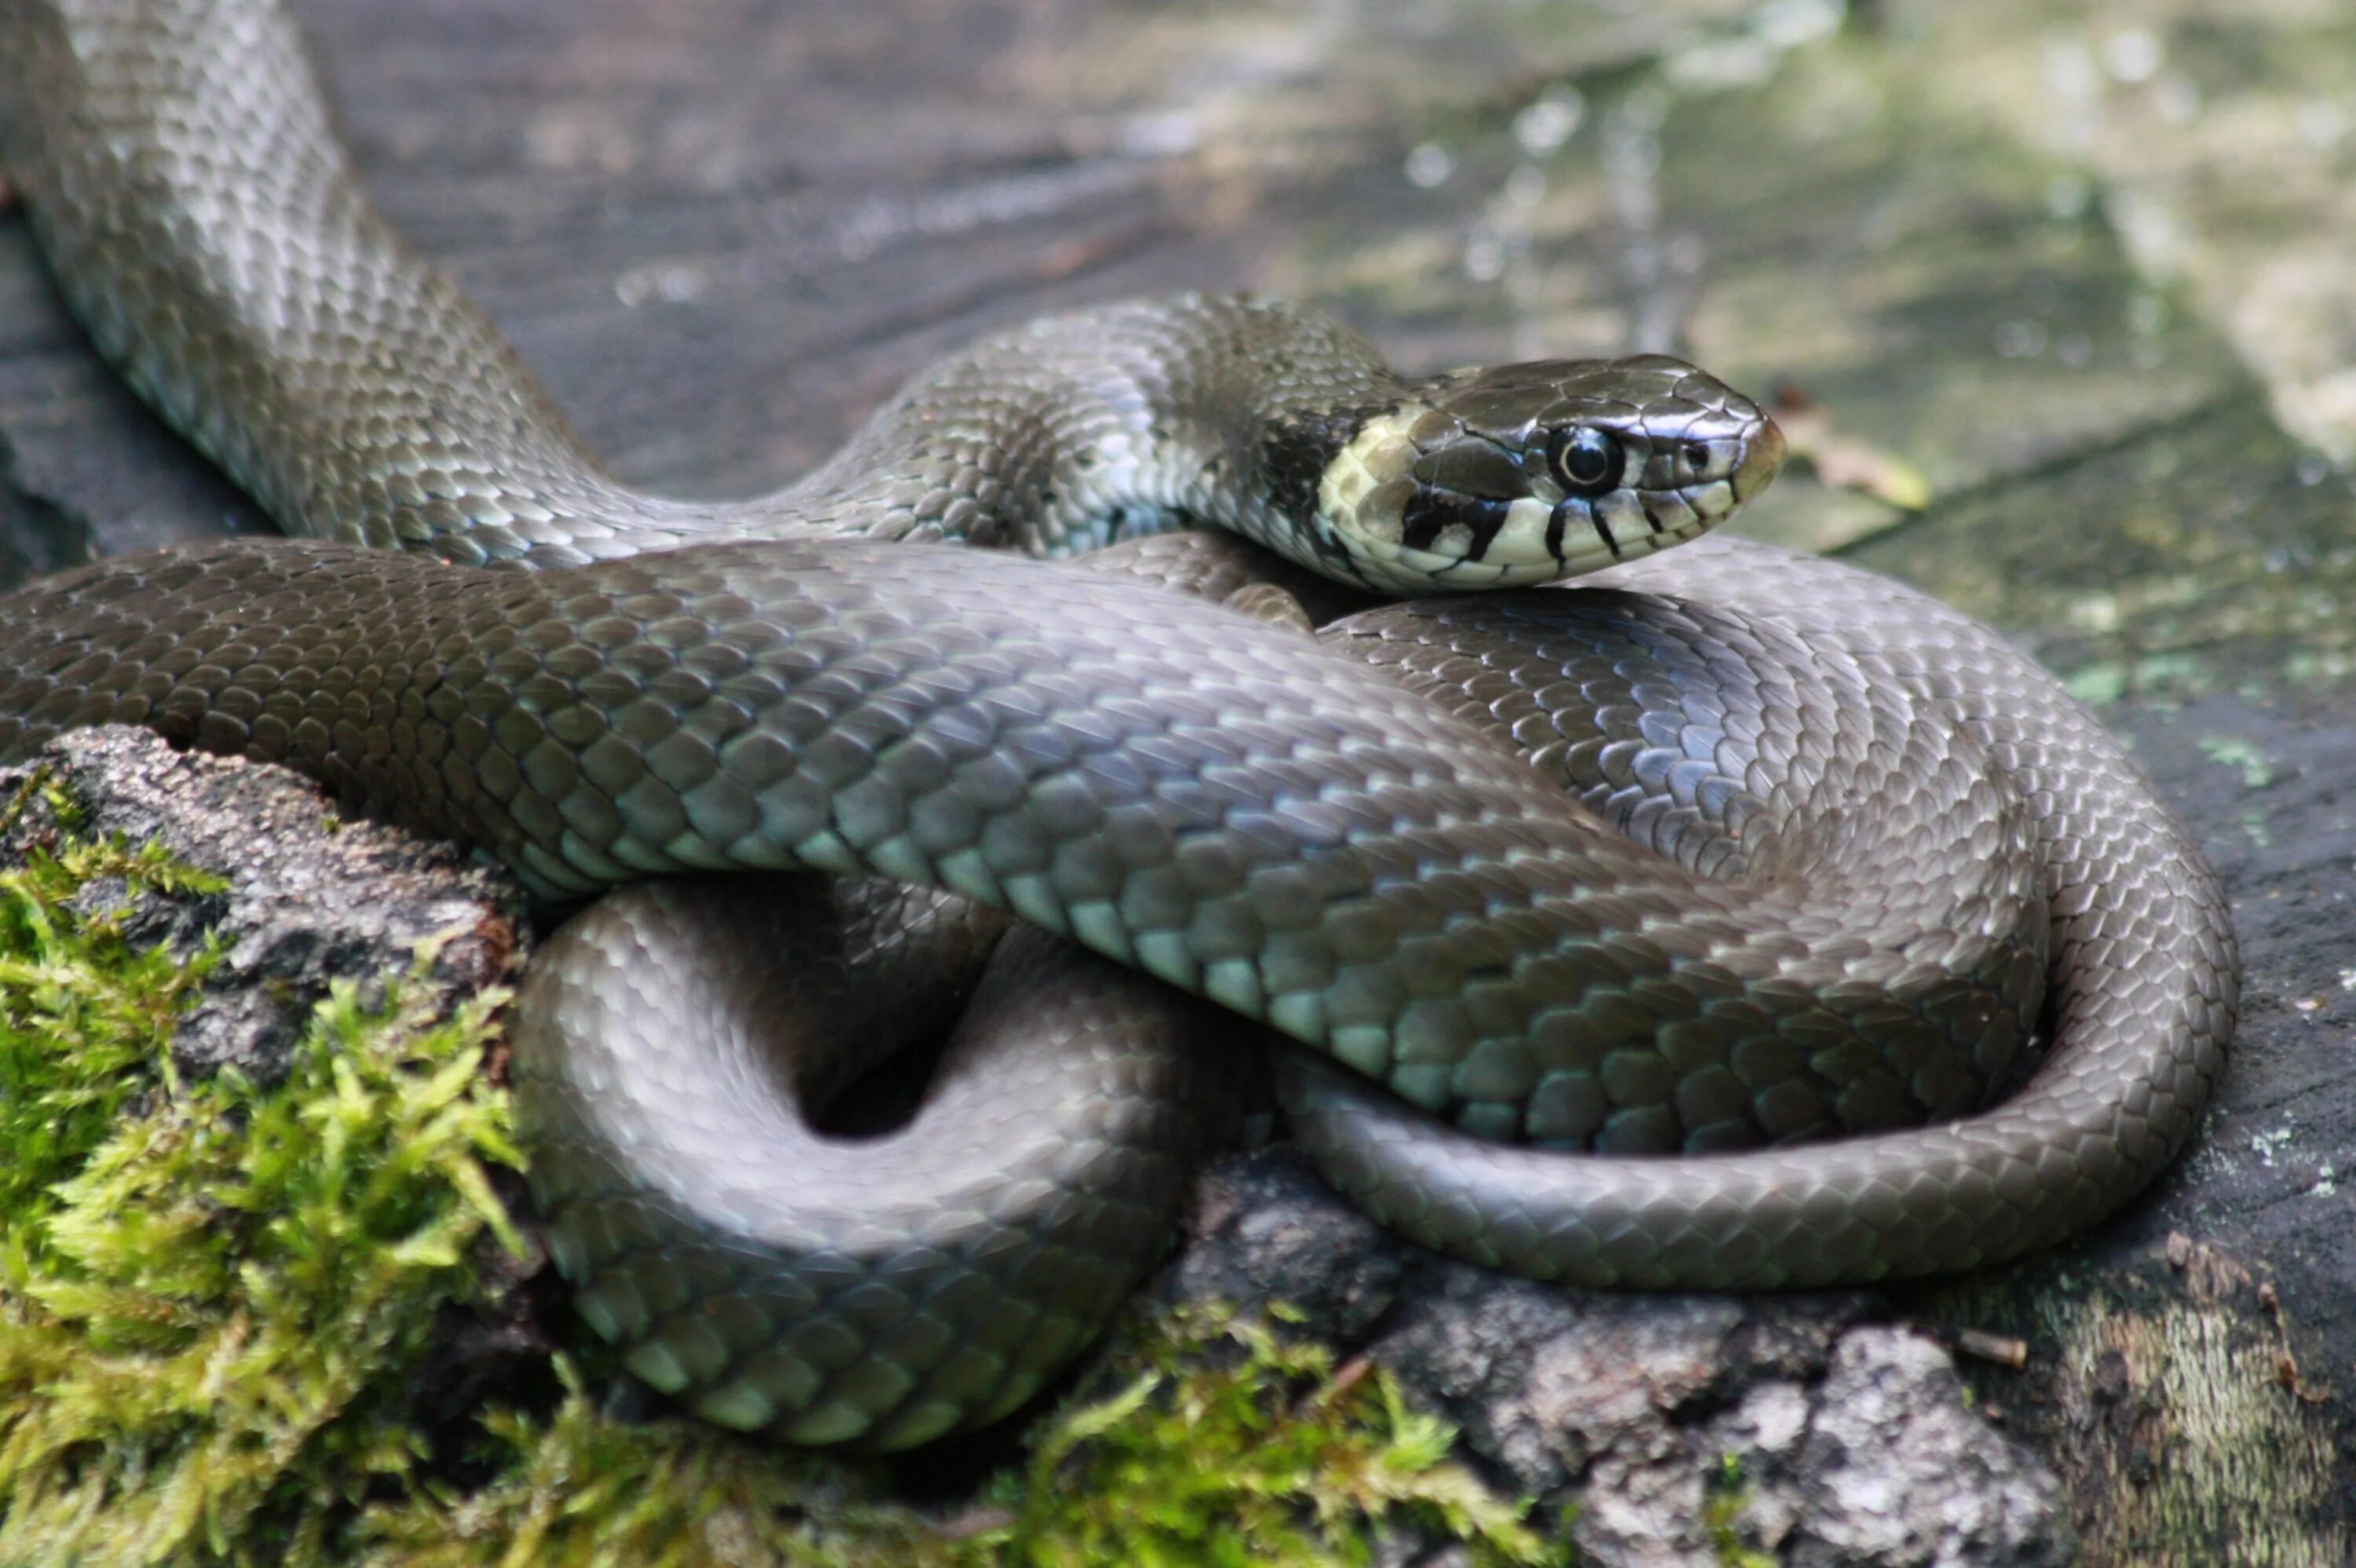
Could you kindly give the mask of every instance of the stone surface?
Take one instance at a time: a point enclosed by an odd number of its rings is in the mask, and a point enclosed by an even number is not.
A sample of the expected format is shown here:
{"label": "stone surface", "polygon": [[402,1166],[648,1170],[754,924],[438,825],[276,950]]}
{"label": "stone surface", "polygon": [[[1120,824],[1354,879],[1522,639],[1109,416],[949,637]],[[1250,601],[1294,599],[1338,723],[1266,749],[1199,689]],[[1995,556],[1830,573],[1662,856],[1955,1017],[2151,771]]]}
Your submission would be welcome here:
{"label": "stone surface", "polygon": [[[1976,1396],[2061,1475],[2085,1562],[2335,1564],[2354,1561],[2356,1121],[2356,819],[2344,784],[2356,747],[2356,552],[2348,476],[2356,76],[2347,9],[2308,0],[1938,5],[1928,0],[1601,0],[1388,6],[1333,0],[871,0],[858,6],[478,0],[311,0],[302,5],[368,175],[394,221],[487,304],[617,467],[645,483],[700,493],[756,490],[817,459],[901,376],[974,335],[1064,304],[1189,287],[1277,289],[1337,308],[1412,366],[1666,346],[1815,411],[1850,454],[1920,475],[1931,505],[1909,514],[1880,485],[1832,489],[1795,464],[1748,527],[1827,546],[1940,592],[2021,639],[2126,732],[2227,876],[2250,965],[2242,1034],[2206,1138],[2152,1193],[2083,1244],[1982,1279],[1910,1289],[1890,1304],[1917,1324],[2021,1335],[2025,1365],[1967,1367]],[[0,215],[0,572],[259,520],[115,387],[56,308],[19,220]],[[1369,1263],[1334,1285],[1336,1322],[1376,1336],[1416,1264]],[[1715,1307],[1614,1305],[1633,1335],[1710,1331]],[[1880,1338],[1858,1386],[1927,1387],[1909,1352]],[[1578,1453],[1567,1407],[1511,1451],[1533,1467]],[[1839,1377],[1843,1327],[1809,1354],[1808,1399]],[[1780,1392],[1747,1407],[1759,1432],[1791,1429],[1796,1408]]]}
{"label": "stone surface", "polygon": [[1708,1568],[1737,1545],[1816,1568],[1865,1564],[2021,1565],[2068,1563],[2074,1537],[2061,1481],[2040,1456],[1975,1411],[1947,1350],[1920,1331],[1879,1323],[1888,1305],[1865,1292],[1760,1298],[1569,1292],[1497,1276],[1397,1243],[1324,1189],[1288,1147],[1219,1161],[1203,1178],[1193,1234],[1157,1287],[1157,1300],[1289,1305],[1302,1314],[1304,1331],[1390,1369],[1411,1399],[1457,1424],[1465,1453],[1506,1493],[1536,1499],[1537,1517],[1568,1517],[1583,1561],[1643,1568]]}

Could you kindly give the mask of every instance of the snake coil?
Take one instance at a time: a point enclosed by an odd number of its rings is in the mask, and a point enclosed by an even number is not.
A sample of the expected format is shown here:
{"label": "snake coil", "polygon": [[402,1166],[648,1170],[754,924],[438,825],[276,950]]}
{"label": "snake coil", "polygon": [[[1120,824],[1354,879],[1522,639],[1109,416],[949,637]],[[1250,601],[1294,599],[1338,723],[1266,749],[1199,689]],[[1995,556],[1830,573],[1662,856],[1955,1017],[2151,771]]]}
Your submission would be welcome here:
{"label": "snake coil", "polygon": [[[615,889],[543,950],[515,1016],[519,1084],[555,1254],[633,1370],[713,1420],[796,1441],[905,1446],[1012,1409],[1096,1329],[1159,1249],[1183,1164],[1223,1118],[1240,1014],[1309,1047],[1280,1068],[1297,1135],[1341,1187],[1409,1236],[1496,1266],[1581,1284],[1741,1288],[1831,1284],[1976,1266],[2055,1241],[2136,1192],[2185,1142],[2222,1064],[2238,985],[2223,900],[2196,846],[2088,713],[1985,627],[1869,573],[1704,534],[1767,481],[1782,443],[1757,408],[1694,368],[1659,357],[1399,379],[1348,330],[1273,302],[1201,298],[1098,308],[998,337],[921,377],[830,464],[780,496],[719,507],[640,496],[595,463],[493,328],[376,217],[334,135],[293,28],[268,0],[0,0],[0,147],[68,303],[133,385],[303,540],[226,542],[85,567],[0,600],[0,753],[110,720],[306,769],[360,806],[487,849],[552,901]],[[936,1087],[905,1130],[865,1143],[811,1134],[802,1114],[894,1025],[940,1026],[964,1007]],[[1597,567],[1582,589],[1435,599],[1347,617],[1312,638],[1216,601],[1257,602],[1240,552],[1175,525],[1221,526],[1357,591],[1514,587]],[[2010,1100],[1983,1103],[2039,1031],[2048,1051]],[[807,1024],[791,1050],[761,1033],[781,1017]]]}

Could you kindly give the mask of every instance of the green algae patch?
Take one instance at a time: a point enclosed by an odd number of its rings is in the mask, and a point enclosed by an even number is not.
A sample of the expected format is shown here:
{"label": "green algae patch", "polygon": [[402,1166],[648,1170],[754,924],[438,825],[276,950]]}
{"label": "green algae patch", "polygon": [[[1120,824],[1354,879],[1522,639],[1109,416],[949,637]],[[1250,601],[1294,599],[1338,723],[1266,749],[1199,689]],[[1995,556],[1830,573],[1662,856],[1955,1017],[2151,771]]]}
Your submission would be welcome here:
{"label": "green algae patch", "polygon": [[2014,1432],[2046,1454],[2079,1504],[2074,1518],[2087,1563],[2127,1564],[2228,1563],[2281,1568],[2316,1568],[2356,1563],[2356,1535],[2334,1508],[2348,1481],[2334,1412],[2342,1361],[2336,1356],[2291,1357],[2292,1334],[2316,1344],[2268,1295],[2276,1260],[2249,1260],[2207,1243],[2173,1237],[2164,1262],[2155,1256],[2141,1275],[2107,1266],[2091,1270],[2065,1256],[1922,1291],[1917,1299],[1931,1318],[2020,1337],[2036,1349],[2026,1373],[1982,1364],[1972,1374],[1987,1398],[2004,1406]]}
{"label": "green algae patch", "polygon": [[486,1412],[455,1453],[433,1453],[408,1403],[434,1372],[437,1327],[485,1306],[477,1263],[524,1245],[492,1189],[494,1168],[518,1166],[506,1090],[485,1074],[500,995],[486,994],[437,1019],[422,978],[393,982],[375,1009],[341,989],[316,1009],[283,1083],[258,1084],[232,1072],[185,1082],[169,1053],[174,1024],[214,964],[210,950],[183,963],[129,940],[143,902],[217,892],[221,883],[147,848],[70,841],[0,876],[0,1563],[705,1564],[1365,1563],[1391,1530],[1463,1541],[1475,1563],[1546,1564],[1570,1559],[1449,1456],[1453,1430],[1405,1406],[1387,1372],[1333,1358],[1279,1325],[1197,1310],[1137,1327],[1093,1385],[1118,1391],[1042,1417],[1018,1460],[946,1515],[894,1499],[884,1468],[764,1449],[688,1422],[629,1424],[602,1412],[567,1361],[554,1369],[567,1392],[552,1409]]}

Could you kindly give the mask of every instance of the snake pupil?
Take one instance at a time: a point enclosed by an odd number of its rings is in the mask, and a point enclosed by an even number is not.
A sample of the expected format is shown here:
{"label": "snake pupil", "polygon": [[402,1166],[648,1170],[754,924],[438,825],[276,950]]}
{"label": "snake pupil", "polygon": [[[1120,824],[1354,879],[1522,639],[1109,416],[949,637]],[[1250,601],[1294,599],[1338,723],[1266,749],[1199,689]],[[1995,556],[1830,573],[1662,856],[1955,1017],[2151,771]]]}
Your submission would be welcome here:
{"label": "snake pupil", "polygon": [[1608,432],[1593,426],[1581,426],[1555,432],[1549,438],[1548,460],[1563,487],[1573,495],[1592,497],[1617,486],[1624,467],[1624,455],[1619,443]]}

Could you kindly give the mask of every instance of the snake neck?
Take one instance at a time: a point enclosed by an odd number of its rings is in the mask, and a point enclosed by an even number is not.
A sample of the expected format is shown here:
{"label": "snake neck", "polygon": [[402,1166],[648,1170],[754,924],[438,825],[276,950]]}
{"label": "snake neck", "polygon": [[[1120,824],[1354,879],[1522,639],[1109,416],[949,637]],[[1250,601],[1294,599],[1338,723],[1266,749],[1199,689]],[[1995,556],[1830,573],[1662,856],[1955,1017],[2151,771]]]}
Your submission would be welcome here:
{"label": "snake neck", "polygon": [[954,539],[1057,559],[1181,527],[1214,527],[1239,533],[1333,576],[1340,547],[1312,542],[1320,474],[1367,411],[1394,404],[1402,386],[1369,344],[1344,327],[1253,296],[1196,296],[1106,306],[1040,321],[984,343],[914,380],[830,461],[773,502],[753,503],[748,510],[832,532],[895,539]]}

